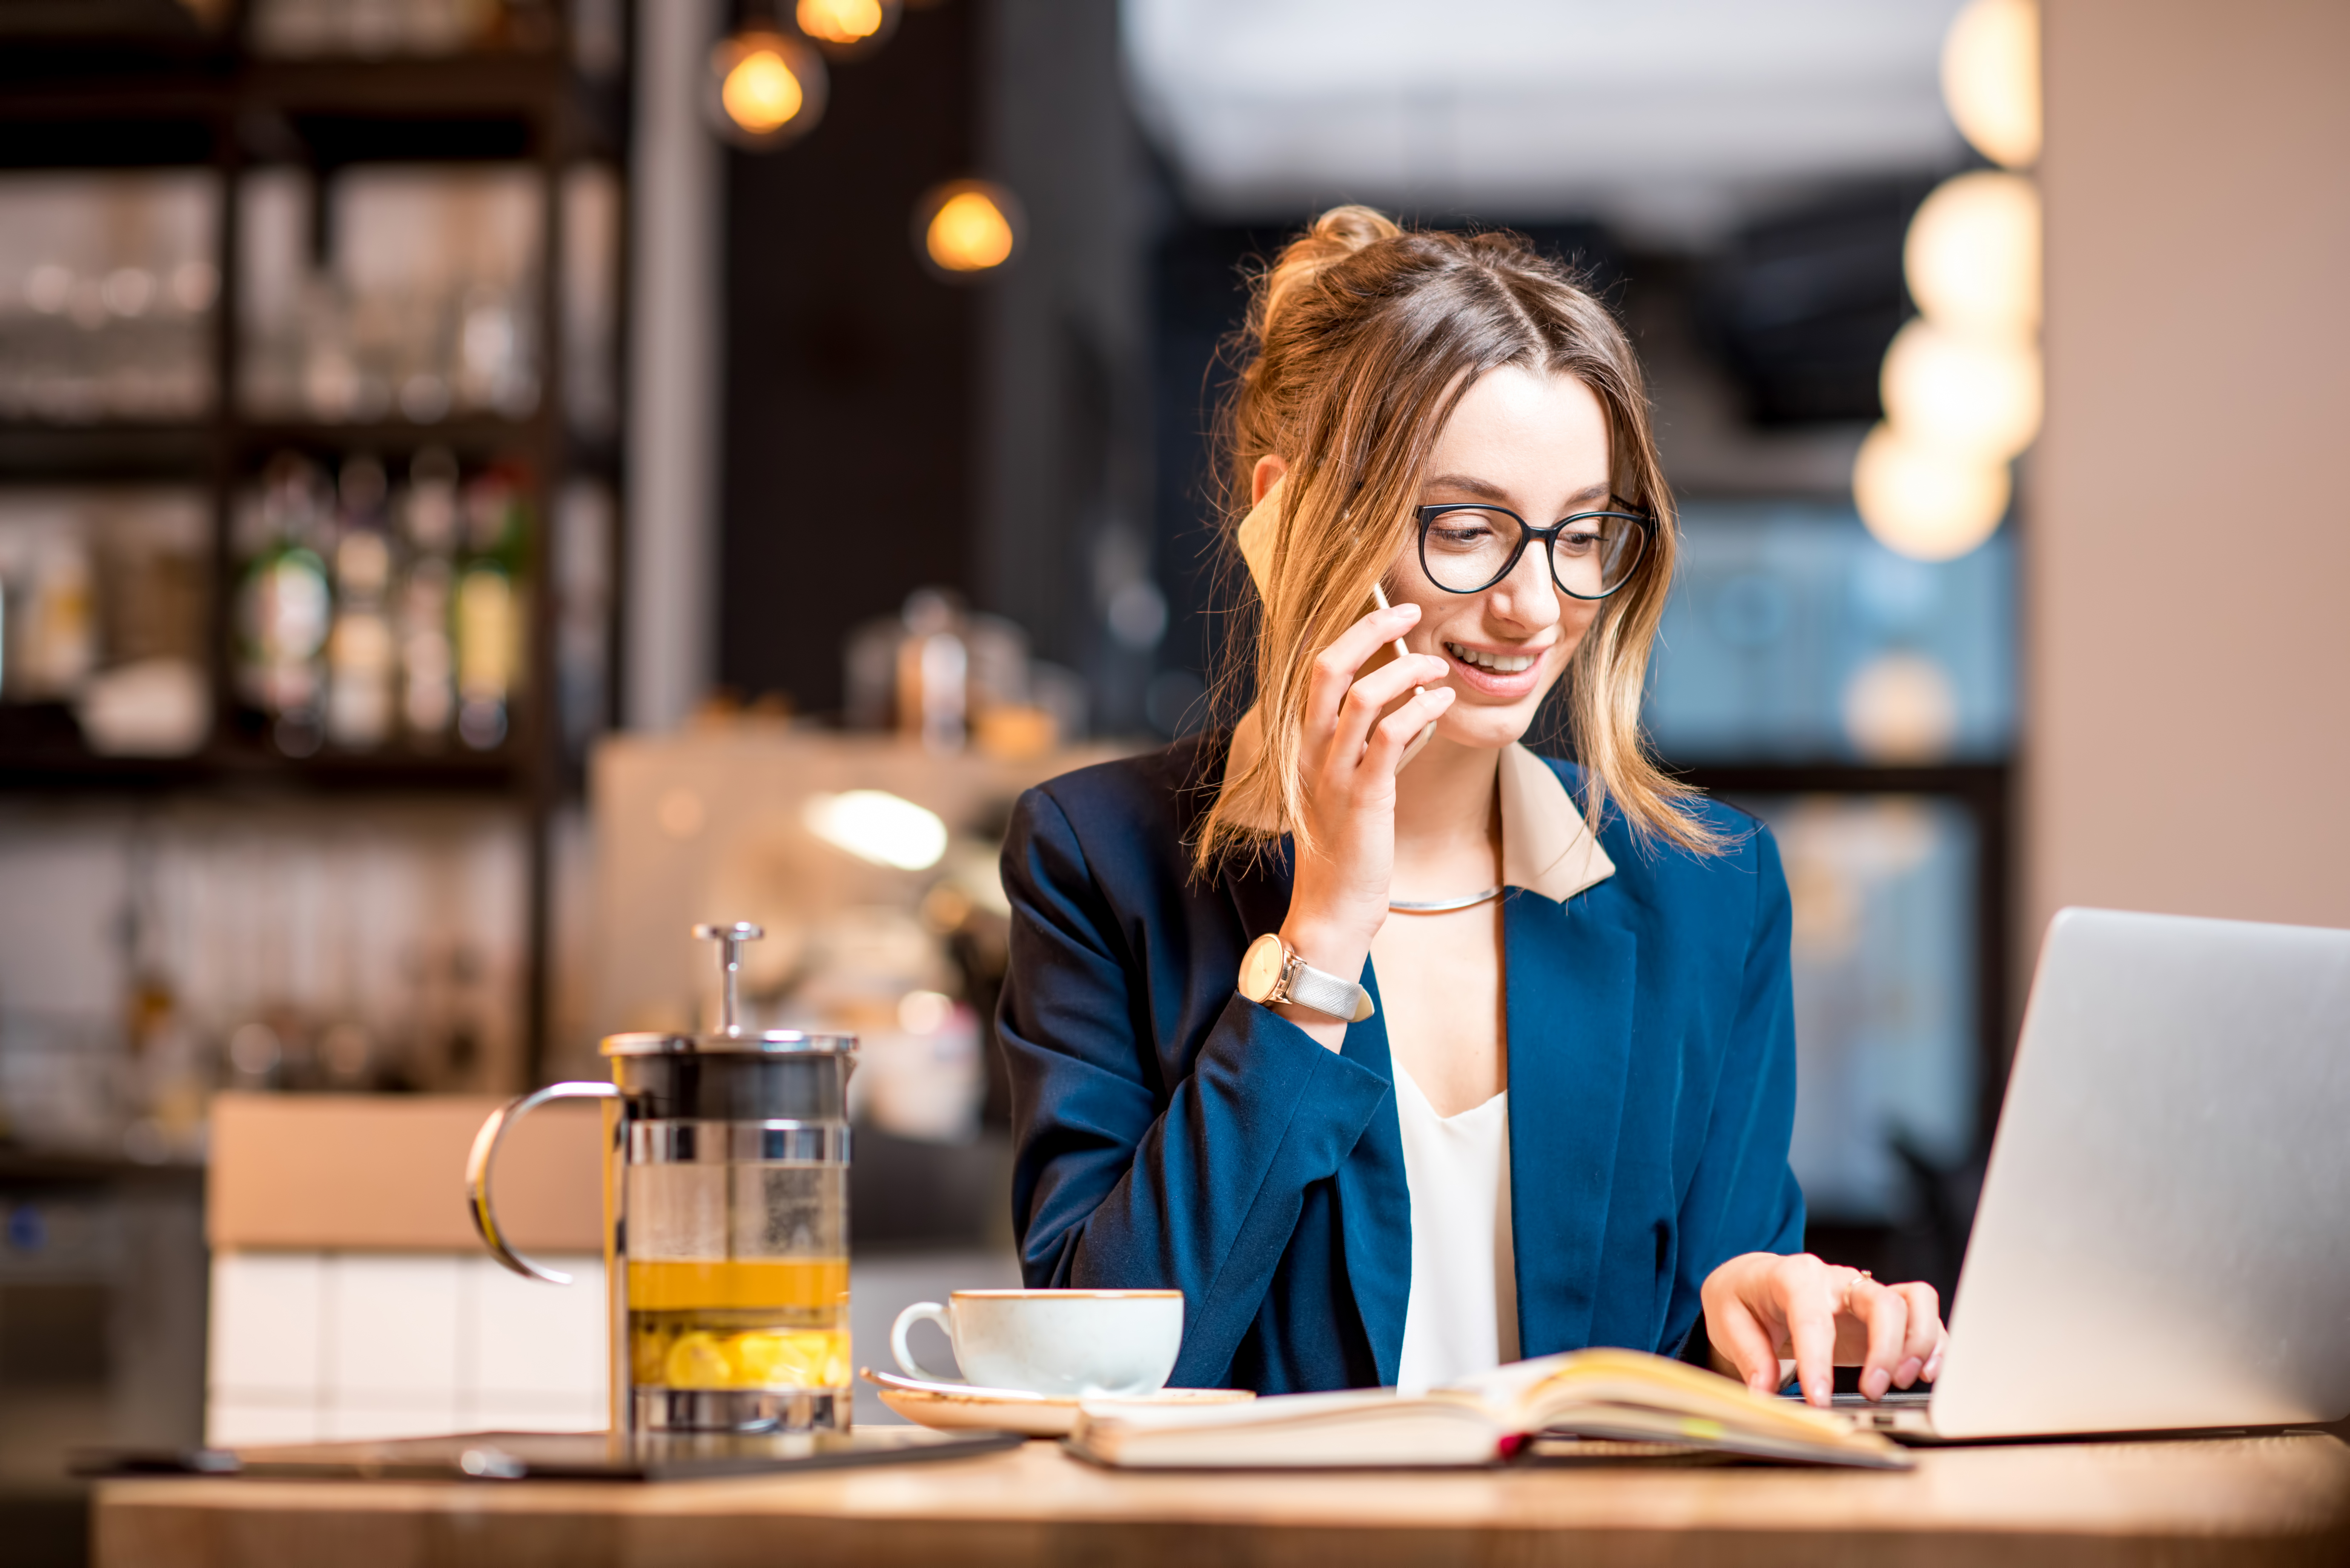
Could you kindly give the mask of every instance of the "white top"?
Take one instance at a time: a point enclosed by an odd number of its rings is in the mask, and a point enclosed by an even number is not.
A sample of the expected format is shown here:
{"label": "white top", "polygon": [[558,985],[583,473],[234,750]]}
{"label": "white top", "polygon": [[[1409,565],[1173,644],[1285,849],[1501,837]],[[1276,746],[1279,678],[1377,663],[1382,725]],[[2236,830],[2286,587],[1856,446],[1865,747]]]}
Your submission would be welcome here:
{"label": "white top", "polygon": [[1398,1380],[1399,1391],[1409,1396],[1492,1369],[1519,1357],[1509,1179],[1510,1166],[1506,1091],[1451,1118],[1440,1117],[1403,1067],[1390,1057],[1409,1199],[1412,1247],[1410,1282]]}

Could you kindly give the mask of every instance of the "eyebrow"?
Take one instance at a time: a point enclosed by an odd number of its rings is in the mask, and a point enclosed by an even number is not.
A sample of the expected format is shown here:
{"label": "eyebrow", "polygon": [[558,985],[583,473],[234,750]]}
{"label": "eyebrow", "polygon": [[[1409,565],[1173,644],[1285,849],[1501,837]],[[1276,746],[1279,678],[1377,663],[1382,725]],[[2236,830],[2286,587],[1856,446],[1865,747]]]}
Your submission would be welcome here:
{"label": "eyebrow", "polygon": [[[1503,488],[1472,475],[1458,474],[1443,474],[1431,477],[1425,482],[1428,488],[1446,488],[1464,492],[1481,498],[1506,505],[1512,499]],[[1585,503],[1608,500],[1612,493],[1608,483],[1601,483],[1587,486],[1567,497],[1566,504],[1570,510]]]}

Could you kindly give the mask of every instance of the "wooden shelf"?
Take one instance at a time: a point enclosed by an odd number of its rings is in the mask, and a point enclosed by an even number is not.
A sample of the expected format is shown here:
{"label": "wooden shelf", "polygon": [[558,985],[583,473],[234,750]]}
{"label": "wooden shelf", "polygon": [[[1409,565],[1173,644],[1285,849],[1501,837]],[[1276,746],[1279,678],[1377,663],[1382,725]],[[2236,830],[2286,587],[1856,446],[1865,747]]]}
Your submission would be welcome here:
{"label": "wooden shelf", "polygon": [[205,1166],[183,1161],[145,1163],[95,1153],[30,1147],[0,1142],[0,1182],[14,1184],[80,1186],[124,1181],[202,1184]]}
{"label": "wooden shelf", "polygon": [[547,437],[546,421],[540,414],[519,419],[466,415],[428,423],[398,419],[343,422],[237,417],[227,427],[235,444],[246,452],[285,447],[317,449],[406,452],[438,444],[463,452],[494,455],[543,442]]}
{"label": "wooden shelf", "polygon": [[0,478],[11,483],[70,482],[103,483],[177,480],[203,483],[213,448],[212,429],[205,424],[128,422],[78,425],[0,421]]}
{"label": "wooden shelf", "polygon": [[512,794],[526,775],[525,766],[507,749],[485,754],[330,753],[298,759],[222,746],[187,758],[119,757],[55,749],[23,752],[0,751],[0,792],[158,794],[258,790],[334,793]]}

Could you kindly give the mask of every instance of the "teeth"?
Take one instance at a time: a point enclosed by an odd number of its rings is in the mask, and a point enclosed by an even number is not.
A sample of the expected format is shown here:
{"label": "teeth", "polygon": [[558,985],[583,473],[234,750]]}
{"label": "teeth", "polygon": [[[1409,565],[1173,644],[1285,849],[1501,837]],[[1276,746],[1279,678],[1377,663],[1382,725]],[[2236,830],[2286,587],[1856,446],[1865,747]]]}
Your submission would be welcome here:
{"label": "teeth", "polygon": [[1496,673],[1515,673],[1533,667],[1539,660],[1536,655],[1508,656],[1485,652],[1448,641],[1445,645],[1449,652],[1463,661]]}

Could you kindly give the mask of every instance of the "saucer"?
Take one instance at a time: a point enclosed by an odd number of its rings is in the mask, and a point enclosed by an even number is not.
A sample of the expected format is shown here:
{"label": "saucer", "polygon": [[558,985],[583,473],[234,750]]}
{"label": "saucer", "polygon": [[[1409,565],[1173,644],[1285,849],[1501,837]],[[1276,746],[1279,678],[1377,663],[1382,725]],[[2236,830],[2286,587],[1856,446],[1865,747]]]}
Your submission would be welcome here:
{"label": "saucer", "polygon": [[1048,1396],[1032,1392],[912,1379],[868,1368],[861,1369],[860,1376],[879,1387],[881,1401],[897,1413],[920,1425],[943,1430],[977,1429],[1015,1432],[1036,1438],[1066,1438],[1074,1428],[1081,1406],[1239,1403],[1254,1399],[1253,1391],[1223,1389],[1164,1389],[1148,1396]]}

